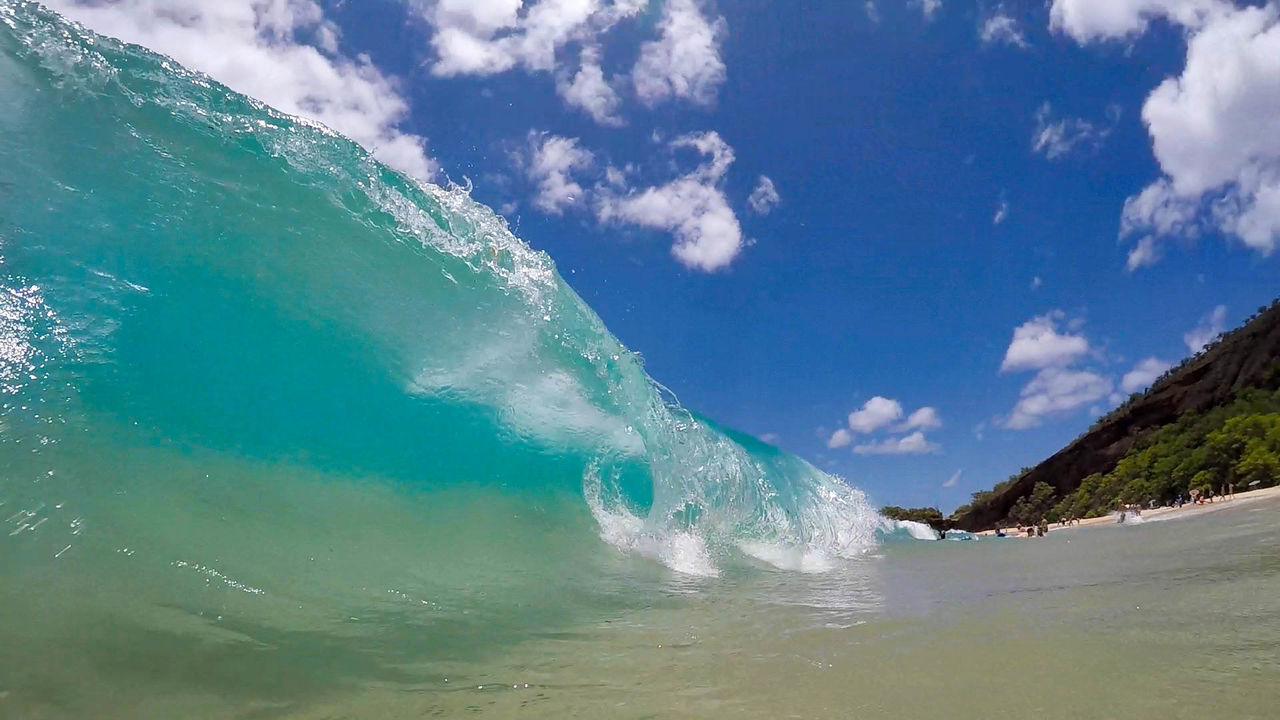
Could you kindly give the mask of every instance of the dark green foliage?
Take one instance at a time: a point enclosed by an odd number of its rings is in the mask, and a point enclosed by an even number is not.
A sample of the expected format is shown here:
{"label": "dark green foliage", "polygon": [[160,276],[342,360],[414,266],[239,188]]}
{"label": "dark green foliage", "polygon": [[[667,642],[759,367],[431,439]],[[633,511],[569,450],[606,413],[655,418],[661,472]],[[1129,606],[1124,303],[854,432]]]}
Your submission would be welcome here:
{"label": "dark green foliage", "polygon": [[884,516],[896,520],[908,520],[926,524],[937,530],[947,530],[947,523],[941,512],[936,508],[931,507],[925,508],[903,508],[895,506],[886,506],[880,511]]}
{"label": "dark green foliage", "polygon": [[[1280,391],[1243,390],[1232,403],[1199,414],[1188,415],[1147,435],[1125,454],[1109,473],[1086,476],[1076,490],[1061,498],[1049,484],[1040,481],[1009,510],[1004,524],[1025,525],[1105,515],[1121,504],[1157,502],[1164,505],[1195,490],[1202,494],[1219,493],[1233,487],[1236,492],[1280,483]],[[956,510],[953,518],[989,504],[1029,471],[1025,468],[990,490],[973,492],[971,503]]]}
{"label": "dark green foliage", "polygon": [[1266,487],[1280,482],[1280,392],[1251,390],[1243,393],[1232,403],[1201,414],[1187,416],[1148,435],[1126,454],[1110,473],[1087,476],[1075,491],[1060,500],[1050,513],[1058,518],[1073,517],[1093,517],[1105,514],[1121,503],[1170,502],[1195,490],[1203,494],[1222,492],[1233,486],[1237,492],[1253,487]]}
{"label": "dark green foliage", "polygon": [[[1028,487],[1026,468],[987,491],[974,492],[971,501],[954,512],[949,520],[963,527],[968,525],[1025,522],[1041,517],[1050,521],[1101,515],[1124,503],[1168,502],[1194,489],[1204,492],[1267,486],[1280,482],[1280,444],[1277,439],[1280,406],[1280,353],[1272,352],[1280,303],[1279,297],[1229,334],[1219,336],[1192,356],[1166,371],[1146,392],[1133,395],[1098,421],[1063,451],[1045,463],[1055,470],[1038,473],[1047,482]],[[1078,473],[1111,465],[1097,456],[1079,463],[1082,455],[1122,442],[1125,433],[1138,437],[1136,444],[1108,471],[1078,480]],[[1202,394],[1181,408],[1146,401],[1163,392],[1166,400],[1182,397],[1170,383],[1194,388]],[[1077,487],[1064,497],[1052,496],[1051,506],[1044,509],[1042,484],[1056,494],[1058,487]],[[1193,414],[1189,408],[1204,408],[1209,402],[1222,402],[1223,396],[1235,398],[1231,403]],[[1251,366],[1246,374],[1241,366],[1232,371],[1232,363],[1246,356]],[[1169,421],[1170,411],[1186,413],[1171,423],[1151,429]],[[1136,405],[1144,405],[1142,417],[1132,416]],[[1106,426],[1108,432],[1096,438],[1090,435]],[[1228,372],[1214,375],[1214,367],[1226,367]],[[1253,351],[1268,347],[1267,355]],[[1236,386],[1246,381],[1252,389]]]}
{"label": "dark green foliage", "polygon": [[1053,487],[1043,482],[1037,482],[1030,494],[1020,498],[1010,511],[1008,516],[1010,520],[1019,525],[1035,525],[1046,519],[1052,520],[1057,518],[1047,518],[1047,514],[1054,508],[1055,492]]}

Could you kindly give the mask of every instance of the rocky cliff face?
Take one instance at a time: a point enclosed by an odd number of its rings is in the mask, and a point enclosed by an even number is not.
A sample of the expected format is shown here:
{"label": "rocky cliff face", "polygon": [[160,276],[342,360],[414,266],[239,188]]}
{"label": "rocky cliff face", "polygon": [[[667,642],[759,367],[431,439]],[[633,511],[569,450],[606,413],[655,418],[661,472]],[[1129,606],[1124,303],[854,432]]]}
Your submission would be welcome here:
{"label": "rocky cliff face", "polygon": [[1243,389],[1254,387],[1273,389],[1280,387],[1280,300],[1246,324],[1228,334],[1218,343],[1159,381],[1140,398],[1110,415],[1084,435],[1025,474],[984,506],[975,507],[951,518],[955,526],[970,531],[988,529],[1004,519],[1013,505],[1042,481],[1056,488],[1059,496],[1075,490],[1088,474],[1109,472],[1138,439],[1157,428],[1175,421],[1184,414],[1201,412],[1229,402]]}

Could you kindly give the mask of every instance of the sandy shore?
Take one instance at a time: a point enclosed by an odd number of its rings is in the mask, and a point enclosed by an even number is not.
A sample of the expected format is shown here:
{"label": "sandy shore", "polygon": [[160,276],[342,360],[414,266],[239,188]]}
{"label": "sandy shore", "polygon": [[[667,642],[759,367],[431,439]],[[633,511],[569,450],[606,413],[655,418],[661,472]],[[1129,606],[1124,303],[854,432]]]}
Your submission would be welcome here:
{"label": "sandy shore", "polygon": [[[1280,485],[1246,492],[1239,492],[1229,499],[1218,499],[1211,503],[1195,504],[1186,504],[1181,507],[1167,506],[1142,511],[1141,517],[1144,522],[1154,518],[1167,516],[1188,517],[1219,511],[1272,498],[1280,498]],[[1102,525],[1113,525],[1117,523],[1114,514],[1102,517],[1086,519],[1069,526],[1065,526],[1055,523],[1048,528],[1050,532],[1073,530]],[[1026,537],[1012,527],[1005,527],[1005,532],[1011,537]],[[994,530],[989,530],[977,534],[987,536],[996,535]]]}

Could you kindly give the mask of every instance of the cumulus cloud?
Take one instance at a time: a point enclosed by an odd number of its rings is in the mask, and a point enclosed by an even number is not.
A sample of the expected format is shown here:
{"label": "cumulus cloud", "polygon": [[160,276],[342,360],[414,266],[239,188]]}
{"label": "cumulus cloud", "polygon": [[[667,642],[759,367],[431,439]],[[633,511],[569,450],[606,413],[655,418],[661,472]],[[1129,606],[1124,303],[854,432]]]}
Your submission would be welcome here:
{"label": "cumulus cloud", "polygon": [[848,425],[851,430],[857,433],[870,433],[887,426],[901,418],[904,413],[902,406],[898,401],[880,396],[875,396],[868,400],[860,409],[853,412],[848,416]]}
{"label": "cumulus cloud", "polygon": [[847,446],[852,442],[853,437],[849,430],[841,428],[835,431],[830,437],[827,443],[827,448],[835,449]]}
{"label": "cumulus cloud", "polygon": [[1108,396],[1113,386],[1110,380],[1094,372],[1057,367],[1045,367],[1021,391],[1019,401],[1003,423],[1006,428],[1018,430],[1032,428],[1040,425],[1046,417],[1065,413],[1097,401]]}
{"label": "cumulus cloud", "polygon": [[1039,426],[1046,417],[1063,414],[1108,396],[1113,388],[1112,380],[1096,372],[1068,367],[1090,352],[1091,346],[1086,337],[1074,331],[1076,323],[1068,323],[1068,330],[1059,329],[1066,315],[1057,310],[1033,318],[1015,329],[1014,335],[1001,366],[1001,372],[1035,370],[1036,374],[1021,390],[1018,402],[1008,416],[999,421],[1005,428],[1019,430]]}
{"label": "cumulus cloud", "polygon": [[881,441],[859,445],[853,448],[853,453],[861,455],[903,455],[936,453],[941,448],[935,443],[928,441],[922,432],[918,431],[899,438],[887,438]]}
{"label": "cumulus cloud", "polygon": [[964,470],[957,470],[947,480],[943,482],[942,487],[947,488],[955,487],[958,483]]}
{"label": "cumulus cloud", "polygon": [[834,432],[828,441],[828,447],[833,449],[850,445],[857,435],[886,431],[890,434],[909,433],[898,437],[892,437],[855,446],[852,452],[862,455],[892,455],[929,453],[938,451],[941,447],[927,440],[923,431],[941,427],[942,421],[936,408],[930,406],[922,407],[911,413],[903,422],[904,410],[899,401],[881,396],[875,396],[866,401],[860,408],[850,413],[847,419],[847,426]]}
{"label": "cumulus cloud", "polygon": [[1151,236],[1143,236],[1128,253],[1126,261],[1126,269],[1131,272],[1143,267],[1151,266],[1158,262],[1161,257],[1161,252],[1155,237]]}
{"label": "cumulus cloud", "polygon": [[1058,160],[1066,157],[1075,152],[1095,152],[1100,148],[1112,131],[1118,118],[1117,111],[1114,107],[1109,111],[1112,117],[1112,126],[1099,125],[1082,118],[1055,118],[1051,104],[1046,101],[1038,110],[1035,117],[1036,125],[1032,140],[1033,152],[1042,153],[1048,160]]}
{"label": "cumulus cloud", "polygon": [[1225,330],[1226,315],[1227,309],[1225,305],[1218,305],[1209,313],[1202,317],[1196,327],[1184,334],[1184,341],[1190,352],[1194,354],[1202,350],[1220,334]]}
{"label": "cumulus cloud", "polygon": [[581,51],[579,71],[571,77],[564,74],[557,81],[557,91],[569,106],[583,110],[599,124],[609,126],[618,126],[622,124],[622,120],[618,113],[621,104],[621,100],[614,88],[605,78],[600,63],[600,51],[598,47],[590,46]]}
{"label": "cumulus cloud", "polygon": [[1121,225],[1121,236],[1137,238],[1138,246],[1129,254],[1130,269],[1158,262],[1157,242],[1173,238],[1194,238],[1212,229],[1265,256],[1274,252],[1280,240],[1280,6],[1274,2],[1238,5],[1227,0],[1053,0],[1050,26],[1082,43],[1132,38],[1144,32],[1152,20],[1163,20],[1182,27],[1188,44],[1181,76],[1165,78],[1146,99],[1142,113],[1162,175],[1126,204]]}
{"label": "cumulus cloud", "polygon": [[1001,367],[1002,372],[1044,368],[1066,365],[1088,352],[1090,347],[1085,336],[1060,331],[1058,325],[1066,316],[1060,311],[1053,311],[1044,315],[1035,317],[1016,328],[1011,342],[1006,351]]}
{"label": "cumulus cloud", "polygon": [[552,214],[560,214],[567,207],[576,203],[584,197],[584,189],[573,177],[573,172],[592,168],[595,157],[588,151],[580,147],[577,139],[542,133],[531,132],[529,138],[530,154],[526,169],[527,177],[536,183],[538,189],[533,202],[539,209]]}
{"label": "cumulus cloud", "polygon": [[106,3],[83,0],[49,0],[48,5],[95,31],[150,48],[281,111],[319,122],[359,143],[388,165],[420,179],[430,179],[438,168],[426,152],[426,139],[400,128],[410,109],[396,79],[383,74],[367,57],[342,55],[338,29],[315,0],[225,0],[209,3],[192,0],[122,0]]}
{"label": "cumulus cloud", "polygon": [[600,186],[596,209],[600,222],[626,223],[671,232],[676,240],[671,251],[678,261],[691,268],[710,272],[728,266],[742,249],[743,242],[740,224],[723,191],[723,179],[734,159],[733,150],[715,131],[680,136],[668,144],[672,149],[689,148],[697,151],[704,159],[695,169],[665,184],[623,194],[608,186]]}
{"label": "cumulus cloud", "polygon": [[1150,357],[1140,361],[1128,372],[1124,374],[1121,380],[1121,387],[1124,392],[1133,393],[1147,388],[1162,374],[1171,367],[1169,363],[1154,357]]}
{"label": "cumulus cloud", "polygon": [[772,180],[764,175],[760,175],[756,186],[748,198],[748,203],[754,213],[760,215],[768,215],[780,202],[780,197]]}
{"label": "cumulus cloud", "polygon": [[[422,14],[433,27],[431,44],[436,56],[430,70],[438,76],[491,75],[518,69],[556,74],[558,94],[571,106],[582,109],[603,125],[618,125],[621,121],[617,113],[621,102],[614,84],[605,78],[597,48],[604,34],[619,22],[636,16],[650,4],[645,0],[539,0],[527,4],[520,0],[421,0]],[[629,77],[637,97],[649,107],[674,98],[706,106],[712,104],[727,72],[719,50],[728,27],[723,17],[709,18],[699,0],[664,0],[656,38],[643,43]],[[560,65],[561,51],[572,44],[583,45],[578,71],[572,73]]]}
{"label": "cumulus cloud", "polygon": [[1095,40],[1124,38],[1143,33],[1152,19],[1165,18],[1188,27],[1201,26],[1208,17],[1221,11],[1224,3],[1219,0],[1053,0],[1050,10],[1050,25],[1052,29],[1065,33],[1081,43]]}
{"label": "cumulus cloud", "polygon": [[635,2],[606,3],[599,0],[539,0],[525,6],[522,0],[438,0],[433,3],[422,3],[424,17],[435,29],[430,43],[437,54],[430,71],[440,76],[497,74],[520,66],[532,71],[552,71],[555,67],[557,50],[572,41],[589,41],[621,19],[633,15],[641,9],[642,4]]}
{"label": "cumulus cloud", "polygon": [[942,7],[942,0],[911,0],[910,4],[919,8],[925,20],[929,21],[933,20]]}
{"label": "cumulus cloud", "polygon": [[934,429],[942,426],[942,421],[939,412],[933,407],[927,406],[920,408],[909,415],[906,420],[899,428],[903,430],[918,429]]}
{"label": "cumulus cloud", "polygon": [[724,82],[726,70],[719,51],[727,27],[723,16],[712,21],[704,15],[696,0],[664,0],[662,18],[659,24],[660,38],[643,44],[640,57],[632,71],[632,78],[637,96],[645,105],[653,106],[671,98],[685,99],[699,105],[709,105],[714,102],[719,86]]}
{"label": "cumulus cloud", "polygon": [[1006,13],[1004,7],[1000,5],[983,23],[979,32],[982,42],[987,45],[1004,44],[1026,49],[1029,45],[1018,21]]}

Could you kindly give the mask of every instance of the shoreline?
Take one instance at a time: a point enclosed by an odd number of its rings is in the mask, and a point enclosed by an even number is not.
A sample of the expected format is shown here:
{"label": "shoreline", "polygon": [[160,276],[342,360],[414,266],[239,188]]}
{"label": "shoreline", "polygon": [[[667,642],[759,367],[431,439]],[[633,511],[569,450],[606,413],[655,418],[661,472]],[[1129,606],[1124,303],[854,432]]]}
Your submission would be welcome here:
{"label": "shoreline", "polygon": [[[1143,510],[1141,516],[1143,523],[1155,518],[1167,519],[1165,516],[1192,517],[1219,511],[1272,498],[1280,498],[1280,485],[1237,493],[1232,498],[1201,504],[1187,503],[1181,507],[1171,506],[1163,506],[1148,510]],[[1092,527],[1117,525],[1114,514],[1081,520],[1075,524],[1066,526],[1055,523],[1048,528],[1049,532],[1076,530]],[[1016,526],[1005,526],[1007,538],[1026,539],[1027,535],[1016,532]],[[996,537],[996,530],[986,530],[974,534],[986,537]],[[1007,532],[1011,528],[1015,528],[1012,533]]]}

